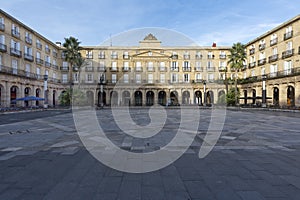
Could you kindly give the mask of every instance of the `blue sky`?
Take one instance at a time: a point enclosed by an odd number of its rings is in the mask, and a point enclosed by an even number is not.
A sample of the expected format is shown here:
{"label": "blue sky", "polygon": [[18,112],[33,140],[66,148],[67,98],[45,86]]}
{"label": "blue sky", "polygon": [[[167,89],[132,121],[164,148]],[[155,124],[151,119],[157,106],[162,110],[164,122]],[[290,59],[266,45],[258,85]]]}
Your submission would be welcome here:
{"label": "blue sky", "polygon": [[300,0],[295,0],[291,1],[285,0],[189,0],[153,0],[149,1],[143,0],[0,0],[0,8],[52,41],[63,41],[65,37],[73,36],[79,39],[83,45],[100,45],[112,35],[113,38],[120,33],[133,29],[137,29],[145,27],[154,27],[173,30],[183,34],[200,45],[209,46],[215,41],[218,45],[231,45],[236,42],[241,42],[246,43],[280,24],[300,14]]}

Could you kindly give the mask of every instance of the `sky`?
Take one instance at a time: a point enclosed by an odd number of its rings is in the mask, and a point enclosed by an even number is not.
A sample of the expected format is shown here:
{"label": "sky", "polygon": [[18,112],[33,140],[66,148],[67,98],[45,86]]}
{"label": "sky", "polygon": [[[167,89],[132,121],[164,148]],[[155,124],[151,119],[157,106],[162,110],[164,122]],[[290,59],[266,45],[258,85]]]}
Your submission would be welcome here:
{"label": "sky", "polygon": [[[168,46],[170,41],[176,42],[179,41],[177,45],[184,45],[185,39],[187,44],[191,41],[201,46],[211,46],[214,41],[219,46],[230,46],[234,43],[239,42],[246,43],[252,40],[284,22],[300,14],[300,0],[185,0],[82,0],[0,0],[0,8],[34,30],[53,42],[59,41],[63,42],[66,37],[72,36],[78,38],[82,46],[95,46],[111,43],[116,46],[121,45],[134,45],[145,37],[147,33],[153,31],[158,40],[161,40],[163,45]],[[131,37],[127,33],[134,33]]]}

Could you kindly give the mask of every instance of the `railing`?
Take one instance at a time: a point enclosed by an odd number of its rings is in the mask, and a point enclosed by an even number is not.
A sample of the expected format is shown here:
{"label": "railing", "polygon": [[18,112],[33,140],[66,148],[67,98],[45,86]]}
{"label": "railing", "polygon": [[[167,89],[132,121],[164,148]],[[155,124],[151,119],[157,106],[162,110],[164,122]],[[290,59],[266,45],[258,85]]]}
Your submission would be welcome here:
{"label": "railing", "polygon": [[173,55],[172,54],[171,59],[178,59],[178,55]]}
{"label": "railing", "polygon": [[111,55],[111,59],[118,59],[118,55]]}
{"label": "railing", "polygon": [[258,66],[260,66],[266,64],[266,58],[265,58],[258,60]]}
{"label": "railing", "polygon": [[147,67],[147,71],[152,72],[156,71],[154,70],[156,69],[152,66],[153,67]]}
{"label": "railing", "polygon": [[22,51],[19,50],[14,48],[10,48],[10,54],[17,57],[22,57]]}
{"label": "railing", "polygon": [[43,65],[44,61],[42,59],[38,58],[36,58],[36,63],[40,65]]}
{"label": "railing", "polygon": [[93,72],[94,71],[94,67],[85,67],[85,71],[88,72]]}
{"label": "railing", "polygon": [[4,44],[0,43],[0,52],[7,52],[7,46]]}
{"label": "railing", "polygon": [[26,53],[24,53],[24,59],[29,61],[33,62],[34,58],[33,55]]}
{"label": "railing", "polygon": [[226,59],[227,56],[223,54],[220,54],[219,57],[221,59]]}
{"label": "railing", "polygon": [[56,51],[54,51],[52,52],[53,56],[53,57],[57,58],[58,55]]}
{"label": "railing", "polygon": [[111,72],[118,72],[118,70],[119,72],[118,67],[111,67],[109,68]]}
{"label": "railing", "polygon": [[278,60],[278,54],[274,54],[276,55],[269,56],[268,60],[270,61],[268,61],[269,63],[274,62]]}
{"label": "railing", "polygon": [[6,74],[13,75],[20,77],[22,77],[32,79],[39,80],[43,80],[43,77],[40,75],[33,73],[25,71],[26,70],[14,69],[14,68],[1,65],[0,66],[0,73]]}
{"label": "railing", "polygon": [[251,63],[249,63],[248,67],[250,68],[254,68],[256,66],[256,62],[255,61]]}
{"label": "railing", "polygon": [[260,43],[259,48],[260,51],[265,49],[266,45],[267,44],[261,44]]}
{"label": "railing", "polygon": [[274,46],[273,45],[277,44],[278,40],[278,38],[273,38],[275,39],[270,40],[270,46]]}
{"label": "railing", "polygon": [[182,71],[185,72],[191,72],[191,67],[182,67]]}
{"label": "railing", "polygon": [[122,67],[122,71],[124,72],[128,72],[132,70],[131,69],[130,67]]}
{"label": "railing", "polygon": [[143,72],[143,68],[141,67],[135,67],[135,71],[138,72]]}
{"label": "railing", "polygon": [[293,35],[293,31],[291,31],[284,34],[284,40],[286,40],[292,37]]}
{"label": "railing", "polygon": [[32,44],[32,39],[30,37],[26,36],[25,37],[25,42],[28,44]]}
{"label": "railing", "polygon": [[106,67],[98,67],[97,70],[99,72],[106,72]]}
{"label": "railing", "polygon": [[50,52],[50,48],[45,47],[45,52],[49,54]]}
{"label": "railing", "polygon": [[159,71],[162,72],[167,72],[167,67],[158,67]]}
{"label": "railing", "polygon": [[51,63],[46,61],[45,62],[45,67],[51,67]]}
{"label": "railing", "polygon": [[227,71],[227,68],[223,66],[221,66],[217,69],[221,72],[223,72]]}
{"label": "railing", "polygon": [[51,65],[54,69],[58,70],[59,67],[57,65],[53,64]]}
{"label": "railing", "polygon": [[215,67],[208,67],[207,66],[206,71],[210,72],[214,72],[215,71]]}
{"label": "railing", "polygon": [[202,72],[203,71],[203,67],[194,67],[194,71],[198,72]]}
{"label": "railing", "polygon": [[42,44],[37,42],[36,45],[37,48],[41,50],[42,48]]}
{"label": "railing", "polygon": [[20,32],[15,29],[13,29],[12,28],[11,33],[14,37],[20,38]]}
{"label": "railing", "polygon": [[202,59],[203,55],[195,55],[195,59]]}
{"label": "railing", "polygon": [[172,67],[171,66],[170,71],[174,71],[179,72],[179,67]]}
{"label": "railing", "polygon": [[4,23],[0,23],[0,30],[3,31],[5,30],[5,24]]}
{"label": "railing", "polygon": [[289,50],[282,52],[282,59],[283,59],[293,56],[294,52],[294,49],[290,49],[292,50]]}
{"label": "railing", "polygon": [[184,55],[184,59],[187,60],[189,60],[190,59],[190,55]]}
{"label": "railing", "polygon": [[210,59],[214,59],[215,56],[213,55],[207,55],[207,58]]}
{"label": "railing", "polygon": [[123,59],[129,59],[131,57],[128,55],[123,55]]}
{"label": "railing", "polygon": [[86,58],[89,59],[93,59],[93,54],[86,54]]}
{"label": "railing", "polygon": [[249,54],[252,55],[255,53],[255,48],[253,48],[249,50]]}
{"label": "railing", "polygon": [[99,54],[99,57],[97,58],[101,59],[105,59],[105,54]]}
{"label": "railing", "polygon": [[69,67],[63,66],[59,68],[61,69],[59,70],[64,71],[69,71]]}

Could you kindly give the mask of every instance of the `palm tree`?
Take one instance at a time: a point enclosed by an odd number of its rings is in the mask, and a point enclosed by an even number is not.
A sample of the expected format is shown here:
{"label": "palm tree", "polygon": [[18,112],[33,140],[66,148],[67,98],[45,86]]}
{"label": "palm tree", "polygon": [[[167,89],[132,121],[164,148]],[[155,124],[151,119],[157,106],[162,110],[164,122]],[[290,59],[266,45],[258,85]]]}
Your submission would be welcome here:
{"label": "palm tree", "polygon": [[77,73],[78,71],[78,87],[80,90],[81,78],[81,69],[86,66],[87,66],[87,64],[86,59],[85,59],[80,56],[81,57],[79,57],[76,59],[74,64],[76,67],[75,66]]}
{"label": "palm tree", "polygon": [[238,95],[237,84],[238,74],[238,70],[243,68],[244,63],[246,60],[246,58],[245,45],[244,45],[239,42],[235,44],[234,43],[230,51],[230,52],[228,64],[230,64],[231,69],[234,69],[235,71],[235,102],[236,106],[238,102]]}

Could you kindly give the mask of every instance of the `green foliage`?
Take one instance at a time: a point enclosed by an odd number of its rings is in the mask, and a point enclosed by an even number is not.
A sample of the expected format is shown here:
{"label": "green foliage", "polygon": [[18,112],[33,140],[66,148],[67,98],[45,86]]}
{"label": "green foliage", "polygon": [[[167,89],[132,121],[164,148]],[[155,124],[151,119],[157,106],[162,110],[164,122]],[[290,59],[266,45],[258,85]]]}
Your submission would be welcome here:
{"label": "green foliage", "polygon": [[217,104],[222,105],[226,104],[226,96],[227,95],[224,94],[220,95],[217,101]]}
{"label": "green foliage", "polygon": [[237,98],[236,97],[235,92],[235,88],[230,88],[227,95],[226,96],[226,101],[227,105],[232,105],[230,106],[235,105],[236,105],[236,98],[237,100],[238,99],[240,95],[239,90],[237,93]]}
{"label": "green foliage", "polygon": [[70,106],[72,102],[74,104],[72,105],[80,106],[85,105],[87,104],[87,100],[86,95],[83,91],[77,89],[71,90],[72,89],[67,89],[66,91],[59,96],[59,100],[61,105],[66,106]]}

